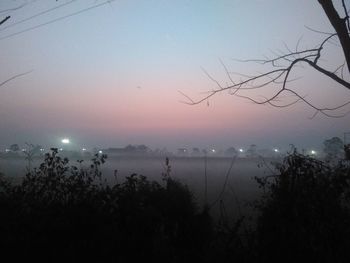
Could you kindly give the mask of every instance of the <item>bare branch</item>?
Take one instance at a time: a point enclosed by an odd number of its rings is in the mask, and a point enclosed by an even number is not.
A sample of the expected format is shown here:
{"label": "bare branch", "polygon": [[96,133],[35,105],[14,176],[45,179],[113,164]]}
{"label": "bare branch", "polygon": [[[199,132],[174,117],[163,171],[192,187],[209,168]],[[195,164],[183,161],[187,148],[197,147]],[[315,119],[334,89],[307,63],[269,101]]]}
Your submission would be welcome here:
{"label": "bare branch", "polygon": [[[343,73],[340,78],[337,74],[339,69],[344,69],[343,65],[337,67],[335,71],[332,72],[325,69],[317,64],[322,56],[321,52],[325,44],[337,34],[331,34],[326,37],[317,48],[292,52],[269,59],[238,60],[242,62],[256,62],[263,65],[269,64],[274,68],[278,68],[266,72],[255,75],[247,75],[233,72],[229,72],[225,64],[220,60],[221,63],[228,78],[232,84],[224,87],[214,78],[207,72],[203,70],[210,80],[215,83],[218,88],[208,92],[208,94],[201,99],[197,100],[194,100],[185,94],[180,92],[188,101],[187,104],[193,105],[198,104],[225,90],[231,91],[230,94],[238,97],[243,98],[260,105],[267,104],[274,107],[281,108],[291,106],[299,102],[303,102],[312,108],[317,112],[329,117],[341,117],[345,115],[333,115],[328,112],[338,110],[350,104],[350,102],[345,103],[332,108],[320,107],[316,106],[306,99],[306,97],[299,94],[291,89],[287,88],[287,84],[301,78],[290,78],[290,74],[293,68],[304,63],[310,66],[317,71],[327,76],[343,86],[350,89],[350,83],[344,80]],[[257,100],[249,96],[238,94],[239,91],[246,90],[260,89],[272,85],[280,85],[280,88],[273,94],[269,97],[265,97],[264,100]],[[283,92],[288,92],[294,95],[297,99],[289,103],[279,104],[275,103]],[[289,65],[281,68],[276,63],[281,60],[290,61]],[[244,78],[238,82],[233,79],[231,74],[236,74]],[[293,59],[288,58],[297,57]]]}
{"label": "bare branch", "polygon": [[312,27],[306,26],[304,27],[311,31],[315,33],[329,35],[335,34],[333,33],[327,32],[311,28]]}
{"label": "bare branch", "polygon": [[342,5],[344,10],[345,16],[344,18],[346,22],[348,30],[350,31],[349,15],[348,12],[345,2],[345,0],[342,0]]}
{"label": "bare branch", "polygon": [[3,13],[5,13],[15,11],[22,8],[28,4],[29,3],[24,3],[16,7],[6,9],[2,10],[0,10],[0,14]]}
{"label": "bare branch", "polygon": [[214,82],[222,91],[223,89],[223,88],[218,81],[211,76],[205,69],[201,67],[202,71],[206,74],[208,78]]}
{"label": "bare branch", "polygon": [[15,79],[23,76],[28,74],[32,72],[33,71],[30,71],[26,72],[15,75],[12,77],[0,83],[0,87],[11,81]]}
{"label": "bare branch", "polygon": [[[302,37],[298,39],[294,52],[285,42],[283,44],[286,51],[278,50],[271,50],[273,57],[266,57],[259,59],[234,60],[243,63],[253,62],[269,68],[264,72],[251,75],[233,72],[230,72],[225,64],[220,59],[220,62],[231,84],[223,87],[218,81],[205,71],[203,70],[209,79],[216,84],[217,88],[208,92],[205,96],[197,100],[191,98],[185,94],[181,93],[188,101],[187,104],[194,105],[201,103],[205,101],[217,94],[226,91],[230,94],[247,100],[260,105],[268,105],[279,108],[288,107],[300,102],[304,103],[316,111],[311,117],[312,119],[319,114],[329,117],[336,118],[341,118],[349,113],[337,114],[341,111],[344,112],[345,107],[350,106],[350,100],[340,105],[336,105],[332,107],[324,107],[316,104],[291,88],[289,83],[301,78],[290,75],[293,70],[298,67],[309,67],[324,76],[332,80],[346,89],[350,90],[350,82],[344,76],[344,69],[350,70],[350,25],[348,11],[346,7],[345,0],[341,0],[346,17],[341,18],[335,9],[332,1],[326,0],[318,0],[331,23],[335,31],[331,33],[317,30],[307,27],[311,31],[325,36],[322,42],[313,48],[300,49],[300,45]],[[329,69],[325,66],[323,56],[325,46],[329,44],[341,47],[344,55],[344,63],[338,66],[334,69]],[[256,99],[240,91],[257,90],[267,88],[273,88],[273,92],[261,99]],[[285,103],[281,103],[282,95],[287,93],[296,98],[293,101],[289,100]],[[346,77],[349,77],[350,72],[346,72]],[[234,75],[238,75],[239,79],[235,79]]]}
{"label": "bare branch", "polygon": [[1,25],[7,21],[7,20],[11,18],[12,17],[8,16],[6,17],[2,20],[0,21],[0,25]]}

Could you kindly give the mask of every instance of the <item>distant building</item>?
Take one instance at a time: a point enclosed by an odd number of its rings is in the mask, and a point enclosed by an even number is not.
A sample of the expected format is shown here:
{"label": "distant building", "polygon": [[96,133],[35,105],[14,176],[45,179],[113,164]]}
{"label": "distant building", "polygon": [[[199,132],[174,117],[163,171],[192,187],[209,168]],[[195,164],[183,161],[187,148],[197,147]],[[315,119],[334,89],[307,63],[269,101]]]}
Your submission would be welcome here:
{"label": "distant building", "polygon": [[233,147],[229,147],[229,148],[225,150],[225,156],[230,157],[234,156],[238,154],[238,151]]}
{"label": "distant building", "polygon": [[191,156],[196,157],[201,156],[201,153],[199,149],[200,148],[194,147],[192,150]]}
{"label": "distant building", "polygon": [[126,147],[122,148],[110,148],[102,150],[104,153],[112,155],[146,155],[150,153],[151,151],[147,146],[143,145],[127,145]]}
{"label": "distant building", "polygon": [[258,156],[257,151],[257,146],[255,144],[251,144],[247,150],[246,152],[246,156],[249,157],[256,157]]}

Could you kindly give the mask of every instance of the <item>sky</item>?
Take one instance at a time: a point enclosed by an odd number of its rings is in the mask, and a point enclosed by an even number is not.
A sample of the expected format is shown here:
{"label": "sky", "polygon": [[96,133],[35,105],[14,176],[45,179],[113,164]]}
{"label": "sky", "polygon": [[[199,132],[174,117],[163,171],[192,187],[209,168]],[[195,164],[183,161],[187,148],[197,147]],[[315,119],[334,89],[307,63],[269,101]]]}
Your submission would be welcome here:
{"label": "sky", "polygon": [[[29,73],[0,86],[0,151],[14,143],[22,145],[26,142],[51,147],[59,147],[62,138],[69,137],[74,148],[122,147],[128,144],[145,144],[153,148],[167,148],[171,150],[182,147],[216,148],[243,147],[255,144],[260,148],[288,147],[290,143],[303,148],[321,147],[323,140],[336,136],[343,138],[343,133],[350,131],[350,114],[342,118],[331,118],[319,115],[313,118],[314,110],[301,102],[287,108],[276,108],[266,105],[259,105],[223,92],[198,105],[186,105],[183,93],[194,99],[200,99],[209,91],[217,87],[205,72],[223,85],[230,83],[222,63],[231,71],[246,74],[256,74],[267,69],[252,63],[244,63],[236,60],[262,58],[275,52],[286,51],[286,45],[295,49],[299,39],[301,48],[310,48],[321,42],[324,35],[311,31],[307,27],[326,32],[333,32],[331,26],[317,1],[293,0],[137,0],[117,0],[113,1],[93,0],[1,0],[0,5],[0,20],[10,14],[10,19],[0,26],[0,82],[22,73]],[[321,106],[331,106],[350,100],[350,91],[305,67],[296,70],[295,74],[299,79],[289,84],[301,94]],[[325,50],[324,66],[342,64],[342,54],[336,45],[328,45]],[[265,97],[269,90],[256,90],[248,94],[254,98]],[[58,8],[34,18],[30,17],[56,7]],[[235,75],[236,80],[242,77]]]}

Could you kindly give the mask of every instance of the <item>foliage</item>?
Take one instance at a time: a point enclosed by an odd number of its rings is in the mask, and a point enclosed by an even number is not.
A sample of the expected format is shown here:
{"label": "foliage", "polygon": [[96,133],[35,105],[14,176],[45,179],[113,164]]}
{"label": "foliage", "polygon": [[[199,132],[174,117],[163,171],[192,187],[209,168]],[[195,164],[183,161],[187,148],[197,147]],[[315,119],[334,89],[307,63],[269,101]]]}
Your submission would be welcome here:
{"label": "foliage", "polygon": [[13,144],[10,146],[10,150],[13,152],[15,152],[19,151],[19,147],[18,144]]}
{"label": "foliage", "polygon": [[44,162],[36,169],[28,173],[20,185],[12,185],[4,178],[0,178],[0,233],[0,246],[4,252],[8,251],[14,260],[17,254],[11,254],[11,248],[21,248],[21,255],[36,258],[38,254],[42,256],[47,255],[47,261],[56,260],[75,262],[86,258],[101,262],[126,262],[141,260],[181,262],[200,260],[206,262],[204,256],[209,244],[212,226],[210,216],[206,213],[199,213],[190,190],[183,184],[171,178],[169,159],[166,163],[167,169],[163,177],[163,184],[148,180],[145,176],[133,174],[127,177],[123,183],[110,185],[102,177],[100,167],[108,156],[96,154],[89,167],[85,168],[81,159],[78,166],[70,165],[68,159],[59,156],[57,149],[53,148],[52,153],[46,154]]}
{"label": "foliage", "polygon": [[[325,163],[300,154],[295,151],[284,159],[283,163],[277,166],[278,174],[256,179],[259,185],[264,190],[264,196],[255,203],[260,212],[255,227],[247,227],[244,215],[234,221],[226,218],[224,202],[220,199],[220,209],[222,216],[217,224],[213,223],[208,205],[201,212],[197,207],[192,194],[187,186],[172,178],[170,160],[166,158],[161,182],[149,181],[145,176],[134,174],[129,176],[120,184],[107,183],[102,176],[100,167],[106,161],[107,155],[96,154],[87,168],[80,159],[77,166],[71,165],[68,159],[60,157],[57,149],[52,149],[52,153],[46,155],[43,163],[37,168],[29,172],[20,184],[14,186],[4,177],[0,176],[0,244],[3,254],[9,253],[14,261],[18,255],[36,259],[38,253],[49,261],[53,260],[75,262],[85,259],[101,262],[132,262],[138,260],[150,260],[154,262],[297,262],[301,261],[318,262],[345,262],[350,256],[350,163],[343,160],[336,164]],[[22,253],[15,253],[20,247]]]}
{"label": "foliage", "polygon": [[312,262],[343,262],[350,257],[350,209],[350,166],[349,162],[342,161],[333,167],[307,156],[300,155],[296,151],[285,158],[283,164],[279,166],[279,174],[258,179],[259,184],[265,191],[264,196],[257,205],[261,213],[257,221],[256,238],[256,250],[260,259],[264,262],[277,260],[281,262],[297,262],[301,261]]}
{"label": "foliage", "polygon": [[334,137],[330,139],[324,141],[324,152],[326,155],[326,159],[328,160],[332,160],[336,159],[341,158],[344,152],[343,149],[343,141],[338,137]]}
{"label": "foliage", "polygon": [[346,144],[348,145],[344,145],[345,159],[349,161],[350,161],[350,144]]}

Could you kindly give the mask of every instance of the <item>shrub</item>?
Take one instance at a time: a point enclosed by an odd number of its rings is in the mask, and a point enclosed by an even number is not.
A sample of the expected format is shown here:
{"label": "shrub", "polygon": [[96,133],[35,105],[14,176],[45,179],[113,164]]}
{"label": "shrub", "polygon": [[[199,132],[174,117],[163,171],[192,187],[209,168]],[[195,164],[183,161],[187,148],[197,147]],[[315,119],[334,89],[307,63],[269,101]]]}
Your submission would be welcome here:
{"label": "shrub", "polygon": [[265,194],[258,204],[261,214],[257,222],[256,239],[256,244],[259,258],[264,262],[274,260],[282,262],[297,262],[301,261],[312,262],[343,262],[350,257],[350,212],[349,208],[350,172],[349,162],[341,161],[333,167],[307,156],[301,155],[295,152],[286,157],[282,165],[280,165],[278,174],[258,180],[259,185],[265,189]]}
{"label": "shrub", "polygon": [[1,213],[0,222],[0,247],[5,251],[10,252],[14,248],[12,259],[19,255],[16,251],[21,250],[20,255],[37,259],[46,256],[47,261],[58,260],[73,262],[81,261],[85,258],[96,261],[121,262],[128,262],[136,260],[144,260],[178,262],[198,260],[205,261],[204,255],[210,239],[211,222],[208,214],[203,214],[198,212],[192,193],[186,186],[170,177],[170,171],[165,176],[162,184],[154,181],[150,181],[144,176],[132,174],[121,184],[109,185],[102,177],[100,167],[108,156],[96,154],[88,168],[83,167],[82,160],[79,167],[70,165],[68,159],[60,157],[57,150],[53,148],[52,153],[46,154],[44,162],[36,169],[28,173],[19,185],[12,185],[5,178],[0,178],[0,209]]}

